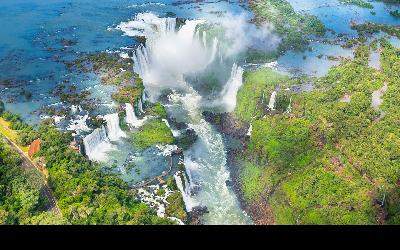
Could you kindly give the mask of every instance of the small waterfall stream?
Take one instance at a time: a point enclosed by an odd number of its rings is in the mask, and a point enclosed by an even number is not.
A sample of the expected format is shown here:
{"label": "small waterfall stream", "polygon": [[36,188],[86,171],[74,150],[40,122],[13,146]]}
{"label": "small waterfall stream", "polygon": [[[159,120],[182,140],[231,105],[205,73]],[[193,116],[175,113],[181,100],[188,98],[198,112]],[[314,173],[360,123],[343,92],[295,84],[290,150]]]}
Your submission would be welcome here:
{"label": "small waterfall stream", "polygon": [[275,108],[276,94],[277,94],[276,91],[273,91],[270,98],[269,102],[268,107],[271,111],[275,110]]}
{"label": "small waterfall stream", "polygon": [[138,119],[135,113],[135,111],[133,107],[130,103],[126,103],[125,105],[126,119],[126,123],[132,127],[135,128],[141,127],[150,117],[147,116],[141,119]]}
{"label": "small waterfall stream", "polygon": [[103,126],[99,127],[101,128],[96,128],[93,132],[85,137],[84,137],[83,141],[85,149],[86,154],[90,160],[97,161],[105,161],[107,157],[106,153],[114,149],[106,133],[106,128]]}
{"label": "small waterfall stream", "polygon": [[142,98],[139,98],[137,102],[137,106],[140,113],[144,113],[143,107]]}
{"label": "small waterfall stream", "polygon": [[126,135],[121,129],[119,123],[119,118],[118,113],[113,113],[115,114],[109,114],[104,116],[105,121],[106,119],[107,125],[107,132],[109,140],[114,141],[118,141],[120,138],[125,137],[126,137]]}
{"label": "small waterfall stream", "polygon": [[242,85],[243,69],[235,64],[233,64],[230,77],[224,88],[221,93],[221,104],[226,107],[226,111],[231,113],[234,109],[236,105],[236,96],[239,89]]}
{"label": "small waterfall stream", "polygon": [[86,154],[90,160],[102,162],[107,160],[107,154],[108,152],[116,149],[116,147],[110,143],[113,141],[119,141],[122,137],[126,137],[126,135],[121,129],[119,125],[119,118],[118,113],[113,113],[115,114],[110,114],[103,116],[107,123],[106,127],[102,126],[94,130],[88,135],[83,139]]}

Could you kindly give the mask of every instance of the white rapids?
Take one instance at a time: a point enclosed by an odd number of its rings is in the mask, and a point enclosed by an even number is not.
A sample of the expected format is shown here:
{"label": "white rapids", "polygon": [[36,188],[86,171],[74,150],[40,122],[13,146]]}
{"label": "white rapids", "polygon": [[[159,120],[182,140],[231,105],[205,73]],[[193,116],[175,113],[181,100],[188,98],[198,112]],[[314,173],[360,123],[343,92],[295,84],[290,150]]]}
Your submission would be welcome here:
{"label": "white rapids", "polygon": [[[188,20],[177,30],[175,18],[160,18],[150,13],[137,14],[134,20],[122,23],[117,27],[129,36],[146,36],[146,46],[139,46],[136,50],[133,57],[135,72],[139,74],[143,81],[149,101],[156,101],[163,90],[172,89],[174,93],[169,95],[169,112],[171,116],[179,119],[180,113],[173,110],[184,110],[188,114],[183,118],[189,127],[195,131],[198,136],[196,143],[190,148],[184,152],[186,173],[176,174],[174,177],[183,197],[187,210],[191,210],[196,206],[206,206],[209,212],[202,217],[203,224],[250,224],[251,220],[241,209],[235,193],[226,184],[230,176],[227,166],[225,145],[222,137],[202,116],[202,96],[195,91],[185,79],[186,74],[192,75],[202,72],[220,56],[219,42],[217,38],[207,38],[207,32],[199,32],[199,27],[207,22],[203,20]],[[243,69],[235,63],[232,68],[231,76],[219,97],[219,103],[231,111],[236,103],[236,94],[242,83]]]}

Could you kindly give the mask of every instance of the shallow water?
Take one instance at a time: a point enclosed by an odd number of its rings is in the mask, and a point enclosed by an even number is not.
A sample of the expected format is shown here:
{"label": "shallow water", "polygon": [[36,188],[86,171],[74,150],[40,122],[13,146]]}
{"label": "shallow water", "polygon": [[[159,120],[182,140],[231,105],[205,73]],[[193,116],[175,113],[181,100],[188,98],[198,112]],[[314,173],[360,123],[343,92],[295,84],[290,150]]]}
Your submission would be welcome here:
{"label": "shallow water", "polygon": [[[298,0],[288,0],[297,12],[314,15],[318,17],[324,24],[328,30],[323,39],[334,41],[339,37],[336,35],[340,34],[350,38],[357,36],[357,32],[351,29],[350,25],[351,21],[356,21],[357,23],[370,22],[395,25],[400,25],[400,19],[390,15],[390,11],[398,9],[398,5],[388,4],[377,2],[371,2],[375,9],[360,8],[356,6],[340,4],[337,0],[310,0],[306,1]],[[288,72],[296,74],[303,74],[317,76],[324,76],[332,66],[338,65],[341,62],[336,60],[330,60],[328,56],[347,58],[353,58],[353,49],[343,48],[339,45],[324,44],[318,40],[310,42],[310,46],[313,51],[297,52],[289,51],[279,58],[277,69],[283,72]],[[389,36],[389,40],[393,46],[399,47],[400,43],[398,38]],[[374,37],[380,37],[384,35],[382,33],[374,35]],[[336,33],[332,34],[329,30],[332,30]],[[370,12],[375,11],[375,16]]]}
{"label": "shallow water", "polygon": [[[367,1],[374,6],[374,9],[362,8],[357,6],[341,4],[336,0],[309,0],[305,1],[301,0],[288,0],[296,11],[305,13],[315,15],[324,23],[327,28],[332,29],[338,33],[351,34],[355,35],[357,33],[350,28],[350,22],[353,20],[359,23],[364,22],[370,22],[395,25],[400,25],[400,19],[394,17],[390,15],[390,11],[396,9],[396,5],[379,2],[373,2]],[[375,16],[371,12],[371,11],[377,12]]]}

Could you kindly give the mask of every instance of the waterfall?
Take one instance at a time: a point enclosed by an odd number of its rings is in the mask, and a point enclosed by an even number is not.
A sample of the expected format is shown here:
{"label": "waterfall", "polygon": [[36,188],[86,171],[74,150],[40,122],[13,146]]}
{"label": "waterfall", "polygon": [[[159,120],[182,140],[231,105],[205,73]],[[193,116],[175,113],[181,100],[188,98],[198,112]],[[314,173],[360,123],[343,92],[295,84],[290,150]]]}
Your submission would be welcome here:
{"label": "waterfall", "polygon": [[242,84],[243,69],[235,64],[233,64],[231,72],[231,75],[229,79],[221,93],[221,102],[226,108],[228,112],[232,112],[235,108],[236,104],[236,96],[238,91]]}
{"label": "waterfall", "polygon": [[197,41],[200,41],[200,37],[199,30],[197,30],[195,34],[195,37]]}
{"label": "waterfall", "polygon": [[292,111],[292,106],[291,108],[292,101],[292,97],[290,97],[289,105],[288,106],[286,112],[289,113]]}
{"label": "waterfall", "polygon": [[96,129],[90,134],[86,136],[83,140],[85,150],[86,154],[90,160],[99,161],[105,161],[107,156],[106,157],[106,152],[110,151],[110,150],[114,149],[110,143],[106,133],[106,130],[104,126],[101,127]]}
{"label": "waterfall", "polygon": [[223,56],[220,49],[219,51],[218,49],[218,53],[219,59],[220,64],[223,64],[224,60],[223,61]]}
{"label": "waterfall", "polygon": [[251,136],[252,130],[252,124],[250,124],[248,131],[246,135],[249,136]]}
{"label": "waterfall", "polygon": [[161,120],[165,123],[168,128],[170,128],[172,133],[174,137],[178,137],[180,134],[180,132],[181,131],[172,129],[168,121],[169,120],[163,119]]}
{"label": "waterfall", "polygon": [[[185,75],[202,71],[215,60],[219,51],[219,42],[217,38],[213,39],[212,43],[208,44],[211,48],[207,48],[207,37],[206,32],[199,31],[197,27],[207,21],[203,20],[187,20],[183,26],[176,30],[176,19],[172,18],[159,18],[150,13],[144,13],[138,15],[135,20],[119,25],[119,28],[129,35],[136,35],[141,34],[146,36],[146,45],[141,45],[137,47],[133,54],[132,58],[134,62],[134,70],[142,79],[148,93],[151,100],[155,100],[160,95],[160,91],[164,89],[180,87]],[[201,32],[203,41],[198,41]],[[140,104],[136,107],[140,109]],[[143,106],[144,100],[141,101]]]}
{"label": "waterfall", "polygon": [[[198,26],[207,21],[201,20],[189,20],[178,30],[164,34],[158,29],[154,28],[167,21],[165,18],[158,18],[147,12],[131,22],[129,31],[124,30],[125,34],[146,33],[146,49],[145,53],[142,47],[138,48],[133,59],[135,64],[135,72],[141,76],[146,89],[147,99],[156,100],[164,90],[172,90],[172,94],[168,95],[171,117],[180,118],[184,112],[184,119],[190,129],[193,129],[198,136],[197,142],[184,152],[184,160],[186,173],[179,172],[173,175],[178,188],[182,194],[186,208],[189,212],[196,205],[206,206],[209,212],[203,216],[203,223],[208,224],[246,224],[250,222],[241,209],[233,190],[227,186],[226,182],[230,179],[226,159],[226,151],[223,138],[202,116],[202,97],[185,80],[185,76],[194,75],[205,70],[219,53],[219,43],[217,39],[210,40],[207,45],[207,35],[198,30]],[[232,68],[230,79],[219,97],[219,105],[223,101],[231,109],[235,108],[237,91],[242,83],[243,69],[235,64]],[[141,69],[146,68],[146,73]]]}
{"label": "waterfall", "polygon": [[121,129],[119,125],[119,118],[118,113],[113,113],[115,114],[109,114],[104,116],[104,120],[105,119],[107,123],[107,127],[108,137],[111,141],[117,141],[122,137],[126,137],[126,135]]}
{"label": "waterfall", "polygon": [[[197,205],[196,203],[191,196],[190,186],[185,175],[186,174],[179,171],[174,176],[175,181],[178,188],[182,195],[185,205],[187,211],[190,212],[194,206],[195,207]],[[182,177],[183,175],[184,182],[182,182]]]}
{"label": "waterfall", "polygon": [[137,124],[138,120],[135,114],[135,112],[133,106],[129,103],[125,103],[126,120],[126,123],[131,125],[134,126]]}
{"label": "waterfall", "polygon": [[66,129],[70,131],[74,131],[78,134],[80,134],[82,132],[89,132],[90,130],[90,129],[87,125],[86,121],[87,121],[89,117],[87,113],[86,115],[82,116],[81,115],[77,115],[75,119],[71,121],[67,128]]}
{"label": "waterfall", "polygon": [[74,114],[78,112],[81,112],[82,110],[81,106],[79,105],[71,105],[71,113]]}
{"label": "waterfall", "polygon": [[137,118],[133,107],[130,103],[126,103],[125,105],[126,119],[126,123],[135,128],[137,128],[143,125],[146,120],[148,120],[148,117],[144,117],[143,119],[139,119]]}
{"label": "waterfall", "polygon": [[207,45],[206,38],[207,40],[206,35],[207,33],[204,31],[203,31],[202,35],[203,45],[205,49],[207,46]]}
{"label": "waterfall", "polygon": [[276,91],[273,91],[270,98],[269,102],[268,107],[271,111],[275,110],[276,93]]}
{"label": "waterfall", "polygon": [[139,74],[140,77],[144,78],[146,73],[147,74],[149,66],[149,60],[146,46],[140,45],[133,54],[134,67],[134,71]]}
{"label": "waterfall", "polygon": [[219,42],[217,38],[215,37],[213,40],[213,45],[211,51],[210,59],[209,60],[209,64],[213,62],[216,56],[218,49],[218,42]]}
{"label": "waterfall", "polygon": [[166,28],[165,29],[164,34],[175,32],[176,28],[176,18],[166,18],[165,20],[165,24]]}
{"label": "waterfall", "polygon": [[146,101],[146,95],[145,90],[143,90],[142,95],[142,103],[144,104]]}
{"label": "waterfall", "polygon": [[138,104],[138,108],[140,112],[140,113],[144,113],[143,107],[142,100],[143,99],[139,98],[137,104],[138,102],[137,106]]}

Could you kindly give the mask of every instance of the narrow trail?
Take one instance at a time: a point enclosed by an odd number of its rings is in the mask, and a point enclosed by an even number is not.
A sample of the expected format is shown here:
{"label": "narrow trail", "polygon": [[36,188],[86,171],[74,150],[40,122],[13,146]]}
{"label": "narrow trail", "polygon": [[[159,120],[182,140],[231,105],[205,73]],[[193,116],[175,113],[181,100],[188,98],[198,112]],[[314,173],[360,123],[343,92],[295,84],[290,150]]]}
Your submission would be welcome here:
{"label": "narrow trail", "polygon": [[[58,215],[62,215],[61,211],[58,206],[55,198],[51,189],[48,185],[46,181],[45,181],[42,186],[41,193],[46,196],[49,202],[48,207],[47,205],[47,210],[55,213]],[[31,160],[19,147],[19,146],[15,144],[12,140],[5,135],[5,134],[1,133],[7,141],[15,150],[20,156],[22,160],[21,166],[26,169],[36,169],[40,171],[39,169]],[[9,129],[7,128],[6,128],[2,125],[1,125],[4,129]]]}

